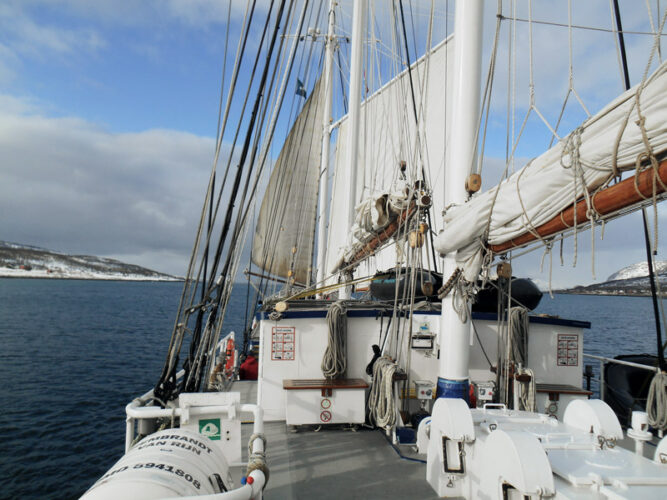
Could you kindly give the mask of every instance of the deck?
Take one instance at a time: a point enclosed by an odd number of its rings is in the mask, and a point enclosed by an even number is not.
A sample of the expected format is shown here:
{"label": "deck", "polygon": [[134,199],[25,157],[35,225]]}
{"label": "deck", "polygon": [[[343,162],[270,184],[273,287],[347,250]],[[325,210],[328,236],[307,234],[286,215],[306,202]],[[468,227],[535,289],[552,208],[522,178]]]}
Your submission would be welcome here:
{"label": "deck", "polygon": [[[270,470],[270,477],[265,492],[266,499],[363,499],[412,498],[433,499],[438,497],[426,481],[426,469],[423,463],[401,458],[381,431],[365,429],[352,430],[338,426],[316,430],[312,426],[293,430],[283,422],[269,422],[264,425],[267,442],[267,460]],[[230,391],[239,391],[243,402],[253,402],[256,395],[256,382],[243,381],[234,383]],[[252,431],[252,424],[243,424],[243,443],[247,443]],[[231,471],[237,486],[245,469],[234,467]],[[247,459],[247,450],[244,449],[243,459]],[[404,455],[411,451],[406,447]]]}

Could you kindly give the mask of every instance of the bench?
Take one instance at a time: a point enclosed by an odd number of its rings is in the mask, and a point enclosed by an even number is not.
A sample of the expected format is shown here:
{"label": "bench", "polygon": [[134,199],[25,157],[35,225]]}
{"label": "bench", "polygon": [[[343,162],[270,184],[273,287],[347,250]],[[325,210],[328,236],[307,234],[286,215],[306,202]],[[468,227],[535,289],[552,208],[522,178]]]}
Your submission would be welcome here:
{"label": "bench", "polygon": [[370,386],[362,379],[284,379],[283,384],[286,401],[286,424],[291,425],[314,425],[347,423],[348,424],[359,424],[365,421],[365,390]]}

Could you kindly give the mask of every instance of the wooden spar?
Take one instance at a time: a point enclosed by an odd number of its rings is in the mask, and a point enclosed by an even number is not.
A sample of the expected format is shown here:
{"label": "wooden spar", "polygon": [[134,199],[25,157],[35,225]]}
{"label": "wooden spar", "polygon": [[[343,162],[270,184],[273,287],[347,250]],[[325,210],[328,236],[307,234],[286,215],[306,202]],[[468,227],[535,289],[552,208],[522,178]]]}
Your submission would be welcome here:
{"label": "wooden spar", "polygon": [[350,261],[345,263],[342,267],[344,268],[355,264],[360,261],[360,260],[373,254],[376,250],[380,246],[397,232],[401,224],[415,213],[415,206],[412,202],[407,209],[403,211],[383,230],[375,236],[358,251]]}
{"label": "wooden spar", "polygon": [[252,272],[245,269],[244,273],[245,275],[257,277],[284,284],[295,284],[299,286],[304,286],[305,288],[305,284],[300,283],[296,282],[293,283],[282,279],[270,276]]}
{"label": "wooden spar", "polygon": [[[592,204],[597,214],[604,216],[615,212],[621,209],[629,207],[653,196],[654,168],[649,168],[638,174],[638,185],[641,196],[636,190],[634,176],[597,192],[592,198]],[[585,199],[579,201],[575,207],[571,206],[562,211],[550,220],[534,229],[540,237],[546,238],[574,226],[575,211],[577,224],[582,224],[588,221],[587,211],[588,207]],[[502,243],[488,246],[490,250],[495,253],[503,252],[512,248],[520,247],[539,238],[531,232],[526,232],[518,237]],[[660,164],[658,170],[658,175],[663,184],[667,184],[667,160],[663,160]],[[660,182],[656,180],[656,194],[660,194],[665,191]]]}

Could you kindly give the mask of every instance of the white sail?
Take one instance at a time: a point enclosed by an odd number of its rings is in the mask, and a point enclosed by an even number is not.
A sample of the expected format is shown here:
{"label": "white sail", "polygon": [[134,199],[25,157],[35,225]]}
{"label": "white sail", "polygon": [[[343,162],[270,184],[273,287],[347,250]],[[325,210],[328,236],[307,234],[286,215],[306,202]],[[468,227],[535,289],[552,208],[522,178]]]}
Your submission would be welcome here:
{"label": "white sail", "polygon": [[[442,254],[458,251],[457,260],[470,279],[479,271],[481,239],[491,217],[487,242],[492,245],[508,241],[548,221],[573,202],[582,198],[585,190],[592,192],[612,176],[612,164],[617,137],[622,133],[616,157],[619,172],[634,168],[638,156],[646,151],[643,135],[637,120],[636,87],[624,93],[563,140],[502,183],[465,204],[449,209],[445,217],[445,228],[435,241],[436,249]],[[667,92],[667,63],[663,63],[648,80],[640,95],[640,108],[645,121],[643,125],[648,142],[654,154],[659,155],[667,149],[667,102],[664,98]],[[625,126],[625,119],[629,112],[629,119]]]}
{"label": "white sail", "polygon": [[311,267],[315,225],[320,156],[320,149],[322,138],[323,94],[319,79],[289,133],[272,172],[261,206],[252,247],[252,262],[268,273],[282,277],[292,277],[299,283],[307,283]]}
{"label": "white sail", "polygon": [[[399,174],[399,166],[402,161],[407,162],[408,168],[423,164],[434,197],[435,215],[432,219],[436,230],[441,226],[439,212],[443,208],[444,164],[449,106],[451,98],[453,57],[453,37],[449,37],[411,66],[415,100],[419,121],[419,130],[415,122],[408,70],[404,71],[372,95],[362,104],[361,119],[361,136],[357,165],[358,171],[355,198],[357,205],[362,200],[384,193],[391,193],[402,189],[405,185]],[[337,216],[348,212],[347,201],[338,177],[334,177],[330,214],[328,251],[326,265],[326,272],[332,272],[348,245],[349,228],[347,218]],[[380,251],[371,261],[361,264],[357,273],[361,276],[396,266],[396,250],[391,247]],[[345,117],[339,125],[335,167],[336,176],[346,170],[341,167],[346,158],[346,141],[347,121]]]}

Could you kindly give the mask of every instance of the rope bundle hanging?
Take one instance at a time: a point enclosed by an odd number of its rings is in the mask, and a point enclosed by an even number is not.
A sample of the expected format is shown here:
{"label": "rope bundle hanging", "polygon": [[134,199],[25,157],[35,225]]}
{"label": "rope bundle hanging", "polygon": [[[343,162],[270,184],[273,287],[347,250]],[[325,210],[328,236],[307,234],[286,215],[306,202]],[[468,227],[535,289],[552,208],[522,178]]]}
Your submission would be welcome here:
{"label": "rope bundle hanging", "polygon": [[397,368],[397,364],[392,361],[387,355],[377,359],[373,367],[373,379],[368,402],[370,421],[379,427],[389,430],[395,425],[396,419],[396,409],[393,391],[393,376]]}
{"label": "rope bundle hanging", "polygon": [[510,330],[511,360],[516,364],[526,365],[528,348],[528,332],[529,326],[528,309],[518,306],[510,308],[509,316]]}
{"label": "rope bundle hanging", "polygon": [[328,379],[340,378],[345,374],[347,362],[346,351],[347,325],[346,311],[341,300],[332,304],[327,312],[328,334],[328,344],[322,360],[321,368],[324,376]]}
{"label": "rope bundle hanging", "polygon": [[517,369],[517,376],[525,375],[530,378],[526,382],[519,380],[520,383],[518,387],[518,397],[519,407],[516,409],[532,412],[536,412],[536,385],[534,373],[532,369],[524,368]]}
{"label": "rope bundle hanging", "polygon": [[648,415],[649,424],[653,427],[662,431],[667,430],[667,373],[659,372],[652,379],[648,394],[646,408]]}

